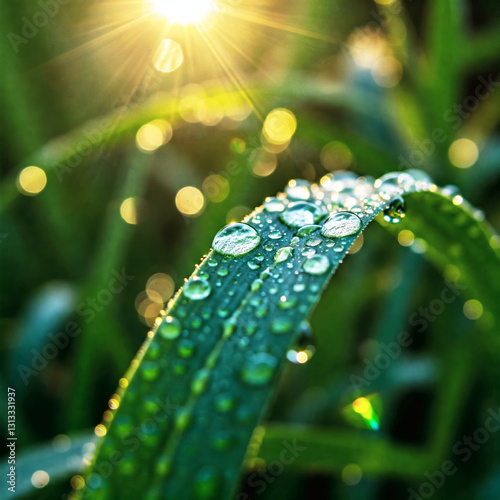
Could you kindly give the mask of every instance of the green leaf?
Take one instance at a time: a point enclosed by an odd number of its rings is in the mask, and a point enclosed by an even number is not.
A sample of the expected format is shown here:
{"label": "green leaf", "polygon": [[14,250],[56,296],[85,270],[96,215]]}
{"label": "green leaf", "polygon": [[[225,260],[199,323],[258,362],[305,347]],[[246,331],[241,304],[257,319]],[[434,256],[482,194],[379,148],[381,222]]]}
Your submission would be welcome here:
{"label": "green leaf", "polygon": [[[350,173],[338,172],[322,180],[321,187],[303,181],[291,181],[284,195],[268,200],[245,219],[244,224],[230,226],[216,236],[213,249],[169,304],[167,310],[157,322],[110,402],[110,407],[119,406],[109,425],[110,417],[96,429],[99,434],[108,433],[89,472],[87,487],[96,499],[127,498],[230,498],[237,486],[238,474],[254,429],[262,420],[286,362],[286,354],[307,327],[306,323],[323,290],[360,232],[382,211],[393,222],[405,214],[398,195],[405,194],[408,202],[408,226],[418,235],[421,227],[429,227],[428,247],[431,257],[440,263],[446,257],[462,268],[477,298],[489,311],[494,301],[486,296],[498,287],[500,268],[496,239],[474,210],[456,197],[455,193],[437,190],[421,172],[390,174],[372,185]],[[395,468],[411,461],[412,454],[381,442],[378,460],[390,455]],[[492,278],[483,286],[468,273],[480,263],[488,268]]]}

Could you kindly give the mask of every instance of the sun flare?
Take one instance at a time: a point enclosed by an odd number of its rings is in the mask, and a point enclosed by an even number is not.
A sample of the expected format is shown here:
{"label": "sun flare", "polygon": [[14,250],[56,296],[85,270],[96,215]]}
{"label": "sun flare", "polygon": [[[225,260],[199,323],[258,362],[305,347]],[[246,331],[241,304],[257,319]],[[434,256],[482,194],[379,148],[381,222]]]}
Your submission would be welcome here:
{"label": "sun flare", "polygon": [[215,11],[215,3],[211,0],[153,0],[155,11],[164,16],[172,23],[180,23],[186,25],[199,23],[205,19],[210,14]]}

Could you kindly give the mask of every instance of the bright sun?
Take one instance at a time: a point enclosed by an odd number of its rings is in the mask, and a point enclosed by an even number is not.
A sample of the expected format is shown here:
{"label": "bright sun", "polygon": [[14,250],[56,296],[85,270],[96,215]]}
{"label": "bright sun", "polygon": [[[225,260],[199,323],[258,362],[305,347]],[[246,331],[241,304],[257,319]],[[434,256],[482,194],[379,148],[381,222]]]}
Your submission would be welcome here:
{"label": "bright sun", "polygon": [[174,23],[191,24],[195,24],[201,22],[208,15],[215,10],[215,6],[213,0],[153,0],[153,3],[157,12],[165,16],[170,21]]}

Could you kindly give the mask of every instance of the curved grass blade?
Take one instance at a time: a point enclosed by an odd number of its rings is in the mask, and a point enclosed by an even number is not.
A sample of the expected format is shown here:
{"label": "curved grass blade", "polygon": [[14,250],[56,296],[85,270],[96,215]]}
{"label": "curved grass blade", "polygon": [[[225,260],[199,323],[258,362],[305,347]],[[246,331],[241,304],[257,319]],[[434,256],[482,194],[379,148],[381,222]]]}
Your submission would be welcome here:
{"label": "curved grass blade", "polygon": [[[284,366],[287,352],[307,326],[304,322],[311,313],[323,290],[360,232],[381,212],[392,221],[402,217],[402,201],[399,196],[413,191],[436,190],[422,172],[387,174],[373,184],[348,172],[337,172],[322,179],[321,185],[311,185],[304,181],[290,181],[285,194],[267,201],[239,224],[224,229],[215,238],[214,247],[157,321],[129,371],[120,382],[121,389],[109,402],[115,413],[106,412],[104,422],[96,428],[97,435],[107,435],[89,472],[85,494],[97,499],[127,498],[179,498],[215,499],[230,498],[237,485],[239,471],[254,429],[262,419]],[[421,193],[411,195],[417,200]]]}

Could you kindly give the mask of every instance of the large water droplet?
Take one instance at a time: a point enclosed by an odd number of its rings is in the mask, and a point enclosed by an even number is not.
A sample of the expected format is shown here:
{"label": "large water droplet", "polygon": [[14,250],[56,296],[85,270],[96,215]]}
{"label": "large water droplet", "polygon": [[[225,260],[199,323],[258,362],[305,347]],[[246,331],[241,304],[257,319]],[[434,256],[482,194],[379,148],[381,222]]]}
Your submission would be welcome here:
{"label": "large water droplet", "polygon": [[266,353],[260,353],[250,356],[246,361],[241,373],[242,380],[251,385],[262,385],[268,382],[272,377],[278,363],[278,360],[270,354]]}
{"label": "large water droplet", "polygon": [[158,328],[158,332],[163,338],[170,339],[175,339],[180,335],[181,331],[181,325],[180,321],[176,318],[171,316],[167,316],[163,321]]}
{"label": "large water droplet", "polygon": [[267,198],[264,202],[264,207],[266,211],[272,213],[281,212],[285,209],[285,205],[283,201],[277,198]]}
{"label": "large water droplet", "polygon": [[308,202],[292,202],[279,217],[281,221],[291,228],[300,228],[306,225],[316,224],[318,222],[327,214],[326,210],[321,206]]}
{"label": "large water droplet", "polygon": [[211,292],[211,286],[206,279],[196,277],[191,279],[185,284],[183,288],[183,292],[185,296],[192,300],[201,300],[209,296]]}
{"label": "large water droplet", "polygon": [[310,258],[304,261],[303,266],[302,266],[305,272],[312,275],[320,275],[325,273],[330,267],[330,261],[326,256],[322,255],[315,255]]}
{"label": "large water droplet", "polygon": [[280,263],[285,261],[289,259],[293,254],[293,247],[288,246],[286,247],[280,248],[276,253],[274,258],[275,262]]}
{"label": "large water droplet", "polygon": [[391,223],[398,223],[401,219],[405,217],[406,213],[405,204],[404,199],[398,196],[391,201],[388,207],[384,210],[383,215],[384,220]]}
{"label": "large water droplet", "polygon": [[289,181],[288,185],[285,188],[285,192],[290,199],[295,200],[308,200],[312,197],[311,190],[311,183],[305,180],[301,179],[294,179]]}
{"label": "large water droplet", "polygon": [[357,234],[361,231],[362,225],[362,221],[356,214],[346,211],[338,212],[329,217],[322,227],[321,232],[322,235],[329,238],[340,238]]}
{"label": "large water droplet", "polygon": [[255,229],[247,224],[243,223],[234,223],[226,226],[218,232],[213,241],[213,249],[217,252],[227,256],[241,256],[246,254],[258,246],[261,241],[261,237]]}

